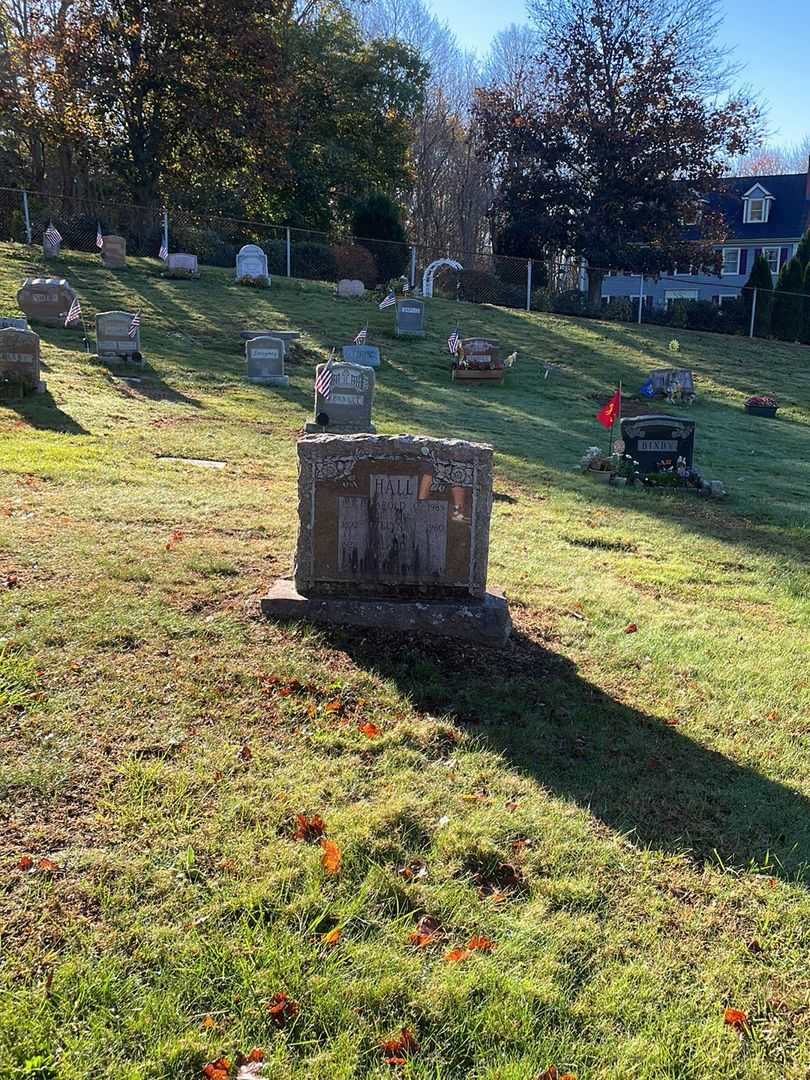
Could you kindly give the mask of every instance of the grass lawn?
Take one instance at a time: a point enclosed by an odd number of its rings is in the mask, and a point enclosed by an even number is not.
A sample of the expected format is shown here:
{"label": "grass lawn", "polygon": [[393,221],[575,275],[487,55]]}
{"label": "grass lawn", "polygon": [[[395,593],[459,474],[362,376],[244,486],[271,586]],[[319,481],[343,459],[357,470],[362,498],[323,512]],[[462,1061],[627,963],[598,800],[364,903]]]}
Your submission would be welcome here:
{"label": "grass lawn", "polygon": [[[679,331],[680,361],[696,373],[696,465],[730,490],[726,500],[602,487],[576,471],[583,449],[606,438],[593,416],[618,379],[635,389],[652,366],[671,366],[671,331],[430,301],[425,340],[395,340],[392,314],[366,301],[338,301],[326,285],[275,281],[269,293],[243,289],[227,271],[204,269],[199,283],[161,280],[155,261],[132,259],[126,272],[103,271],[94,256],[70,255],[49,265],[78,289],[85,315],[118,307],[141,310],[145,372],[112,370],[86,357],[76,331],[41,328],[47,394],[0,405],[0,1077],[180,1080],[219,1055],[262,1048],[269,1080],[345,1080],[396,1075],[424,1080],[531,1080],[553,1064],[583,1080],[807,1077],[810,1073],[810,530],[810,349]],[[258,597],[288,570],[296,532],[296,433],[311,411],[313,366],[366,323],[383,354],[374,415],[378,430],[486,440],[497,450],[489,580],[509,594],[516,631],[503,653],[436,640],[272,624],[258,615]],[[458,320],[465,334],[494,334],[519,360],[501,388],[451,385],[445,339]],[[237,330],[262,325],[303,330],[287,391],[248,385]],[[0,314],[14,314],[16,288],[44,265],[23,246],[0,245]],[[775,422],[745,415],[741,402],[754,391],[774,393],[784,404]],[[407,1028],[418,1044],[407,1053],[381,1047]],[[747,1024],[724,1024],[725,1008],[744,1010]],[[221,460],[217,470],[164,457]]]}

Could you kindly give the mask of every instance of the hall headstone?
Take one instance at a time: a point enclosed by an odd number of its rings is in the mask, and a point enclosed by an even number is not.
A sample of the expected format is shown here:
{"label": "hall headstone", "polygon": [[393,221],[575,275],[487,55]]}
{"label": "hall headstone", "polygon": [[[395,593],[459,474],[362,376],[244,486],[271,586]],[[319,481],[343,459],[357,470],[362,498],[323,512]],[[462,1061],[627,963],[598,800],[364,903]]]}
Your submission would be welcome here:
{"label": "hall headstone", "polygon": [[240,249],[236,257],[236,268],[235,276],[238,281],[244,277],[269,280],[267,257],[263,250],[258,245],[247,244]]}
{"label": "hall headstone", "polygon": [[425,336],[425,305],[423,300],[405,298],[396,301],[396,314],[395,331],[397,336]]}
{"label": "hall headstone", "polygon": [[504,598],[487,592],[487,569],[492,498],[492,447],[478,444],[413,436],[323,435],[299,439],[299,529],[294,568],[294,581],[280,581],[261,604],[267,616],[301,618],[411,631],[425,631],[496,644],[503,644],[512,626]]}
{"label": "hall headstone", "polygon": [[102,263],[106,268],[113,269],[125,269],[127,264],[126,259],[127,247],[125,238],[115,234],[110,234],[102,237],[101,259]]}
{"label": "hall headstone", "polygon": [[645,474],[658,472],[677,466],[678,457],[684,459],[686,467],[691,468],[693,464],[695,429],[695,421],[671,416],[651,414],[621,419],[621,437],[625,446],[625,453],[639,463],[640,473]]}
{"label": "hall headstone", "polygon": [[363,282],[357,279],[342,279],[337,283],[336,294],[339,298],[359,298],[365,295],[365,287]]}
{"label": "hall headstone", "polygon": [[119,361],[137,363],[142,363],[140,340],[140,326],[136,330],[135,336],[131,337],[129,333],[133,318],[133,313],[121,311],[98,312],[95,320],[97,351],[98,358],[104,361]]}
{"label": "hall headstone", "polygon": [[44,392],[45,385],[40,378],[40,339],[36,333],[27,329],[5,328],[0,330],[0,380],[11,393]]}
{"label": "hall headstone", "polygon": [[245,341],[245,349],[248,381],[265,385],[288,386],[289,379],[284,370],[285,346],[283,339],[271,336],[258,336]]}
{"label": "hall headstone", "polygon": [[379,369],[381,361],[379,347],[363,344],[365,345],[351,344],[342,347],[342,359],[347,362]]}
{"label": "hall headstone", "polygon": [[[376,377],[372,368],[351,363],[333,363],[329,396],[325,397],[316,388],[315,403],[315,420],[305,425],[305,431],[309,433],[356,433],[377,431],[371,420]],[[321,364],[316,367],[316,384],[320,373],[326,365]]]}
{"label": "hall headstone", "polygon": [[64,278],[38,278],[27,278],[17,293],[17,302],[19,307],[31,321],[54,327],[63,326],[65,318],[77,294]]}

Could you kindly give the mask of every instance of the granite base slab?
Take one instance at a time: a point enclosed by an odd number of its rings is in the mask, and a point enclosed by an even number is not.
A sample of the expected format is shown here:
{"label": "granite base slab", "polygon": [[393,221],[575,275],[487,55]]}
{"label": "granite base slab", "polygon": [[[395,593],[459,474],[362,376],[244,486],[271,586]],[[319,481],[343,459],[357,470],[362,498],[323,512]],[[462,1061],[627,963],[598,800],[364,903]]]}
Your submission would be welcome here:
{"label": "granite base slab", "polygon": [[510,634],[512,625],[506,598],[498,591],[487,592],[482,600],[450,600],[432,601],[400,600],[360,597],[306,597],[297,592],[293,579],[279,579],[261,601],[261,610],[265,616],[280,620],[301,620],[322,623],[358,626],[405,632],[424,632],[499,647],[505,644]]}
{"label": "granite base slab", "polygon": [[343,435],[358,434],[376,434],[376,427],[372,424],[361,430],[355,427],[349,427],[332,424],[326,426],[318,424],[314,422],[307,422],[304,427],[305,434],[339,434]]}
{"label": "granite base slab", "polygon": [[247,381],[254,384],[285,387],[289,387],[289,377],[285,375],[280,375],[276,376],[247,376]]}

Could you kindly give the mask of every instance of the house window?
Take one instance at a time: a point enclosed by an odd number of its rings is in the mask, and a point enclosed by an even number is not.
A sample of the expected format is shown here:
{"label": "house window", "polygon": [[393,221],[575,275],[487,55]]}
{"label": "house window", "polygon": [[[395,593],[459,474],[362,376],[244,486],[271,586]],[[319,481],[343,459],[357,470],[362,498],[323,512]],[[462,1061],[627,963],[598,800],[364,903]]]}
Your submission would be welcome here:
{"label": "house window", "polygon": [[744,223],[762,223],[767,222],[769,213],[769,206],[770,200],[765,198],[750,198],[745,200],[744,205]]}
{"label": "house window", "polygon": [[699,290],[665,290],[665,304],[667,309],[674,300],[697,300],[699,297]]}
{"label": "house window", "polygon": [[722,264],[721,275],[739,275],[740,249],[736,248],[722,248]]}
{"label": "house window", "polygon": [[719,295],[718,300],[719,305],[721,309],[725,302],[734,301],[738,299],[737,295],[728,293]]}
{"label": "house window", "polygon": [[766,247],[762,249],[762,254],[769,266],[770,271],[774,275],[778,274],[779,270],[780,256],[780,247]]}

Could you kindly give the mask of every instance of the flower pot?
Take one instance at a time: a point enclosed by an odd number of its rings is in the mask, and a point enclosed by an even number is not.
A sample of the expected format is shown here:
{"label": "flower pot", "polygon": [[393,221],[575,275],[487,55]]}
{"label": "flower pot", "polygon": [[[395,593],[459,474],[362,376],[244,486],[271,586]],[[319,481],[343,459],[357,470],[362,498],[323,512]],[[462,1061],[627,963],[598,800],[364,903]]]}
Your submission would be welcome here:
{"label": "flower pot", "polygon": [[611,480],[612,486],[621,487],[625,487],[627,484],[627,478],[623,476],[614,475]]}
{"label": "flower pot", "polygon": [[758,406],[746,404],[745,408],[747,413],[754,415],[771,418],[775,417],[777,412],[778,406]]}
{"label": "flower pot", "polygon": [[609,484],[614,474],[609,470],[588,469],[588,471],[591,476],[599,482],[606,484]]}

